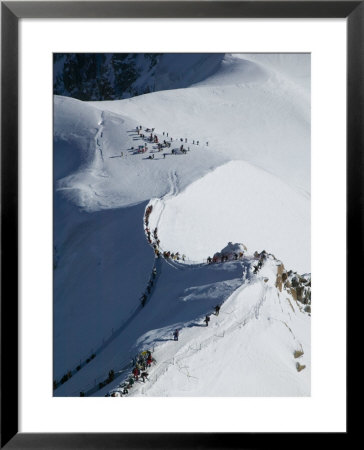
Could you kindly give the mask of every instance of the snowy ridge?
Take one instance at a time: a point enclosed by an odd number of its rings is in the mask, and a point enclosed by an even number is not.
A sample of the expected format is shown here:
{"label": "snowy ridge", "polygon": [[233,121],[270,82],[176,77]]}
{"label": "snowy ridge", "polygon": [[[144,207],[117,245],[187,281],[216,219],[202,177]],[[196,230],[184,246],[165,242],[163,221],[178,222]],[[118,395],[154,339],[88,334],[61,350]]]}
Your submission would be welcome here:
{"label": "snowy ridge", "polygon": [[[152,350],[157,363],[150,368],[149,381],[135,383],[127,396],[142,395],[149,396],[310,395],[310,308],[310,279],[300,277],[281,269],[279,260],[298,273],[310,273],[309,192],[309,92],[306,75],[300,78],[298,66],[287,62],[288,71],[283,74],[284,59],[254,61],[244,56],[228,56],[203,80],[183,89],[163,91],[121,101],[86,103],[74,99],[54,96],[54,371],[56,396],[88,395],[101,396],[117,391],[131,373],[133,359],[143,350]],[[241,242],[244,255],[235,258],[233,249],[228,261],[208,264],[207,259],[227,248],[229,242]],[[161,256],[157,259],[153,239],[149,243],[144,222],[146,209],[153,206],[149,222],[150,234],[157,228]],[[253,253],[264,249],[273,254],[256,270],[260,259]],[[219,316],[212,315],[208,328],[202,320],[222,304]],[[175,328],[181,329],[179,341],[171,341]],[[163,256],[163,252],[178,253],[179,260]],[[165,140],[171,147],[157,148]],[[147,299],[143,307],[141,297],[146,291]],[[61,383],[62,377],[70,372],[71,376]],[[304,353],[295,359],[296,351]]]}
{"label": "snowy ridge", "polygon": [[[128,395],[184,396],[207,395],[215,396],[242,395],[264,396],[291,395],[294,391],[298,395],[309,395],[310,389],[309,370],[297,377],[297,360],[294,356],[295,351],[303,352],[298,364],[310,366],[310,344],[304,329],[309,323],[309,316],[296,307],[292,298],[288,294],[280,295],[275,286],[275,271],[278,264],[270,258],[259,275],[251,277],[236,289],[224,303],[218,316],[214,317],[210,326],[201,328],[202,324],[196,323],[191,327],[184,328],[177,343],[173,341],[154,345],[153,353],[157,362],[149,371],[149,381],[136,383]],[[269,382],[259,385],[253,379],[263,379],[269,365],[279,370],[270,372]],[[244,387],[238,382],[234,384],[234,375],[239,373],[244,380]],[[215,362],[221,359],[227,364],[226,369]],[[234,349],[230,355],[230,363],[226,352],[227,348]],[[116,387],[109,392],[122,392],[122,388]],[[221,386],[221,378],[231,381]],[[262,338],[265,346],[260,347]]]}

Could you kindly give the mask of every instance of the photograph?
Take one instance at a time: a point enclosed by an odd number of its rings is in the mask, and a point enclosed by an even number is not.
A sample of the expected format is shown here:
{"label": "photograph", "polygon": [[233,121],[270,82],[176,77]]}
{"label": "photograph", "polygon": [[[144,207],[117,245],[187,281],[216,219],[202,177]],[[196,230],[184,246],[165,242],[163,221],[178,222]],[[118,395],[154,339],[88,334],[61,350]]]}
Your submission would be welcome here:
{"label": "photograph", "polygon": [[53,397],[311,397],[311,53],[53,53]]}

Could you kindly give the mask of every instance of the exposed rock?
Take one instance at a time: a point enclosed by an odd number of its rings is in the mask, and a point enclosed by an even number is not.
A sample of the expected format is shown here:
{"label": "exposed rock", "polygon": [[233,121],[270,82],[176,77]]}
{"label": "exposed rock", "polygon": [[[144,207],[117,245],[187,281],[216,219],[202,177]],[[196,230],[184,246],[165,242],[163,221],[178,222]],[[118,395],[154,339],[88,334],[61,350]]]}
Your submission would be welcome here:
{"label": "exposed rock", "polygon": [[294,353],[294,358],[296,359],[302,356],[304,353],[302,350],[296,350]]}
{"label": "exposed rock", "polygon": [[277,267],[277,272],[276,287],[280,290],[278,291],[282,292],[283,280],[282,276],[285,272],[285,269],[283,263],[280,263]]}
{"label": "exposed rock", "polygon": [[296,364],[296,368],[298,372],[299,372],[306,368],[306,367],[305,365],[301,365],[298,361]]}
{"label": "exposed rock", "polygon": [[[277,261],[277,273],[276,286],[281,293],[283,288],[290,294],[295,301],[307,305],[311,304],[311,274],[304,274],[304,276],[299,275],[291,270],[286,271],[282,262]],[[310,312],[310,309],[306,311],[305,308],[305,312]],[[301,312],[303,310],[300,308]]]}

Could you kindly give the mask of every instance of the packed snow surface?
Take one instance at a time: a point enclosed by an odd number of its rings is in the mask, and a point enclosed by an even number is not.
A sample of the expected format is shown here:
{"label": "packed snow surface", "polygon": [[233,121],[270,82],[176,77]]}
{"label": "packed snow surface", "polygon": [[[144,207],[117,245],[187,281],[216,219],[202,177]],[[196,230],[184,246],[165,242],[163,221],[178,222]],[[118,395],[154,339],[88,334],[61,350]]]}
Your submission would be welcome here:
{"label": "packed snow surface", "polygon": [[[203,65],[205,73],[198,73],[198,61],[188,73],[185,88],[158,92],[120,101],[87,103],[64,97],[54,98],[54,378],[58,380],[70,370],[73,377],[53,391],[56,396],[79,395],[80,391],[103,396],[111,386],[91,392],[112,368],[123,376],[122,370],[141,349],[154,347],[157,361],[176,357],[188,370],[174,363],[165,370],[157,363],[149,383],[138,386],[130,395],[310,395],[310,318],[290,296],[278,292],[275,286],[275,260],[271,260],[262,273],[252,275],[252,253],[265,249],[284,262],[285,266],[299,272],[310,272],[310,113],[309,60],[307,55],[226,55],[218,65]],[[186,261],[177,263],[156,258],[143,230],[143,216],[148,203],[153,206],[149,228],[157,227],[161,249],[186,254]],[[242,243],[248,248],[243,260],[209,265],[203,260],[226,247],[228,242]],[[137,125],[143,125],[142,132],[149,138],[146,128],[153,128],[161,143],[165,138],[172,146],[158,151],[156,143],[148,142],[146,153],[136,151],[146,142],[136,132]],[[154,265],[157,271],[157,280],[144,309],[139,300],[149,280]],[[224,302],[220,315],[211,319],[210,327],[201,327],[203,318],[216,305]],[[297,373],[293,354],[302,345],[306,370]],[[168,342],[175,327],[182,328],[179,342]],[[224,381],[233,373],[233,383]],[[187,153],[179,151],[182,144]]]}

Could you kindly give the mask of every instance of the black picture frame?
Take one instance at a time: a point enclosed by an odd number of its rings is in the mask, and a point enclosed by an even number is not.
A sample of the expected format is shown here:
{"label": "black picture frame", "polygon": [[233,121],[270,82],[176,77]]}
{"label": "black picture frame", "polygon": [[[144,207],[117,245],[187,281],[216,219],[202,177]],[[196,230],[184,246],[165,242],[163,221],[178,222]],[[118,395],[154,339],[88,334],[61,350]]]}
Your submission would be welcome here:
{"label": "black picture frame", "polygon": [[[10,1],[1,2],[1,448],[55,449],[162,448],[263,448],[271,445],[273,437],[277,438],[277,434],[257,433],[38,433],[18,433],[18,426],[18,262],[18,181],[18,26],[20,18],[176,18],[346,18],[347,22],[347,260],[347,301],[353,295],[362,270],[362,263],[357,264],[355,254],[363,248],[362,235],[363,164],[364,124],[364,1],[329,1],[130,1],[35,2]],[[299,435],[293,434],[279,434],[281,446],[307,447],[310,433]],[[336,443],[348,438],[350,429],[346,433],[335,434]],[[321,436],[327,444],[327,435]],[[321,440],[317,433],[314,440]]]}

